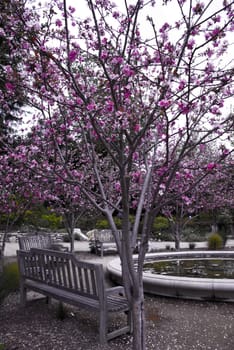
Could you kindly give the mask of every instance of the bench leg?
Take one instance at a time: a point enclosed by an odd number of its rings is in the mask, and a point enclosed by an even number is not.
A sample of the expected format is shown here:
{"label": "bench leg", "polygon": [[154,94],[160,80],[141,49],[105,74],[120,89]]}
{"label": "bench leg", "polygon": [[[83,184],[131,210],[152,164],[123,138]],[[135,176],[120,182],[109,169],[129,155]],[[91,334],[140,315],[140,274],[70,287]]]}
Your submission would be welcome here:
{"label": "bench leg", "polygon": [[52,304],[52,300],[51,302],[52,298],[48,296],[46,296],[46,304],[51,305]]}
{"label": "bench leg", "polygon": [[20,305],[23,307],[27,306],[26,305],[27,294],[27,290],[22,283],[20,286]]}
{"label": "bench leg", "polygon": [[101,258],[103,258],[104,252],[103,242],[102,244],[101,242]]}
{"label": "bench leg", "polygon": [[105,311],[100,311],[99,322],[99,332],[100,344],[106,344],[107,342],[107,315]]}

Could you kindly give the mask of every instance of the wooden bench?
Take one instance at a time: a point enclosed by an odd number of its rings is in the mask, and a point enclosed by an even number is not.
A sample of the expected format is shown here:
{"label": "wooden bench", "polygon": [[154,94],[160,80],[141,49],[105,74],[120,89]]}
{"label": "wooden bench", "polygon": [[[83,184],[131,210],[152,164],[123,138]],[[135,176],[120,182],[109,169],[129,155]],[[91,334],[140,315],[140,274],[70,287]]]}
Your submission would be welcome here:
{"label": "wooden bench", "polygon": [[[112,230],[104,229],[102,230],[94,230],[93,236],[94,236],[92,241],[90,245],[94,252],[102,257],[103,257],[104,253],[111,252],[117,252],[117,248],[115,240],[113,235]],[[121,234],[121,231],[118,231],[119,234]]]}
{"label": "wooden bench", "polygon": [[[27,290],[33,290],[42,294],[50,298],[53,298],[63,302],[94,311],[99,314],[99,329],[100,343],[103,344],[109,340],[120,335],[131,331],[131,314],[129,310],[129,305],[124,295],[124,288],[120,286],[106,289],[104,286],[104,273],[102,264],[96,264],[80,261],[71,253],[32,248],[30,251],[17,251],[20,276],[20,297],[21,305],[25,307],[27,296]],[[108,313],[124,312],[127,319],[127,325],[108,333]]]}
{"label": "wooden bench", "polygon": [[4,233],[1,233],[0,231],[0,258],[2,253],[3,247]]}
{"label": "wooden bench", "polygon": [[47,234],[49,235],[39,235],[23,236],[18,238],[19,246],[20,250],[24,250],[28,251],[32,248],[48,249],[55,250],[64,251],[68,251],[68,248],[63,246],[62,244],[58,244],[53,242],[51,235]]}

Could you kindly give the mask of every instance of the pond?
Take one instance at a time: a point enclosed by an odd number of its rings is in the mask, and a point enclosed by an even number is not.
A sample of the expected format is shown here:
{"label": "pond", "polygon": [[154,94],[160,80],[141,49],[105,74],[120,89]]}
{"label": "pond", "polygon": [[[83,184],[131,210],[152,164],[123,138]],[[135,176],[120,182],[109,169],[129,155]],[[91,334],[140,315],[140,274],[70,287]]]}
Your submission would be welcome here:
{"label": "pond", "polygon": [[[196,251],[168,252],[150,253],[146,255],[145,264],[145,269],[143,273],[143,279],[144,291],[147,293],[172,297],[194,299],[211,300],[234,301],[234,251]],[[118,283],[122,283],[122,271],[120,258],[115,258],[107,265],[107,270],[112,280]],[[136,265],[138,258],[136,254],[135,259]]]}
{"label": "pond", "polygon": [[189,259],[179,259],[177,260],[169,260],[148,262],[144,264],[144,272],[149,272],[155,274],[167,275],[176,276],[193,277],[208,278],[221,278],[234,279],[234,259],[195,259],[197,260]]}

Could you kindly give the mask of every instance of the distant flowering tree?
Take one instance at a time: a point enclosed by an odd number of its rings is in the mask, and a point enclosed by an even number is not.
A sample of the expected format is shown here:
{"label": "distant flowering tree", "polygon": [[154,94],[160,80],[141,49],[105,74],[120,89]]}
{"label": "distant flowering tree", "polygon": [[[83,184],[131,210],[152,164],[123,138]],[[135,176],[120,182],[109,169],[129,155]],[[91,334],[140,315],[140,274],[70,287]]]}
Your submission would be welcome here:
{"label": "distant flowering tree", "polygon": [[196,152],[191,154],[191,158],[183,166],[183,171],[177,172],[167,197],[169,200],[171,192],[171,202],[164,206],[162,210],[164,215],[167,217],[171,226],[172,234],[175,240],[175,248],[179,250],[182,231],[190,221],[191,217],[202,211],[210,211],[215,210],[219,211],[226,208],[231,208],[233,205],[233,188],[231,188],[231,165],[233,161],[232,151],[228,150],[222,143],[218,148],[217,145],[201,145]]}
{"label": "distant flowering tree", "polygon": [[61,178],[57,178],[57,181],[50,182],[44,183],[44,196],[46,197],[46,201],[50,206],[51,209],[58,214],[62,215],[64,225],[68,234],[70,241],[70,251],[73,252],[74,250],[74,230],[77,226],[78,221],[83,215],[88,213],[90,205],[90,203],[85,202],[84,198],[82,198],[79,187],[74,186],[64,182]]}
{"label": "distant flowering tree", "polygon": [[23,217],[25,213],[33,203],[39,203],[43,201],[43,197],[42,197],[35,179],[32,182],[32,174],[30,169],[25,168],[23,164],[20,161],[18,164],[14,163],[14,153],[9,156],[6,152],[6,154],[0,155],[0,212],[3,230],[4,232],[2,250],[2,255],[4,255],[5,244],[9,233],[10,233],[19,219]]}
{"label": "distant flowering tree", "polygon": [[[67,1],[50,0],[45,11],[39,11],[36,4],[28,9],[24,16],[12,16],[8,24],[13,36],[16,25],[24,24],[24,40],[21,45],[23,88],[28,93],[30,103],[35,111],[33,117],[35,122],[30,134],[30,141],[17,146],[14,156],[15,162],[25,162],[37,176],[55,181],[60,180],[71,185],[107,217],[116,241],[122,265],[123,284],[133,313],[133,349],[145,349],[145,324],[142,270],[149,236],[155,216],[171,201],[172,186],[180,186],[180,181],[175,181],[178,176],[183,176],[181,195],[186,196],[191,170],[186,164],[196,164],[196,160],[190,156],[200,148],[222,136],[233,126],[233,116],[222,113],[225,101],[233,95],[233,69],[226,59],[229,49],[228,33],[233,30],[233,2],[211,0],[208,4],[198,1],[163,1],[168,7],[168,14],[172,8],[179,16],[161,25],[160,21],[160,2],[136,0],[131,6],[124,2],[122,12],[110,0],[87,0],[89,18],[79,19],[74,6],[67,6]],[[189,190],[196,187],[205,175],[216,168],[216,162],[207,158],[207,165],[201,169]],[[122,219],[122,235],[121,240],[112,216],[118,212]],[[141,239],[137,264],[132,257],[138,235]],[[135,210],[135,221],[131,225],[129,213]],[[147,13],[147,21],[142,20]]]}
{"label": "distant flowering tree", "polygon": [[[232,209],[234,206],[234,197],[233,174],[233,169],[234,161],[232,152],[225,157],[225,162],[224,160],[217,164],[210,172],[210,176],[206,180],[201,182],[198,186],[196,190],[197,194],[197,199],[199,202],[200,208],[213,214],[213,220],[211,228],[213,232],[218,232],[218,227],[217,223],[218,219],[218,214],[222,214],[224,212],[231,213]],[[234,232],[233,231],[233,223],[230,227],[230,233]],[[225,152],[226,154],[226,148],[224,148]]]}

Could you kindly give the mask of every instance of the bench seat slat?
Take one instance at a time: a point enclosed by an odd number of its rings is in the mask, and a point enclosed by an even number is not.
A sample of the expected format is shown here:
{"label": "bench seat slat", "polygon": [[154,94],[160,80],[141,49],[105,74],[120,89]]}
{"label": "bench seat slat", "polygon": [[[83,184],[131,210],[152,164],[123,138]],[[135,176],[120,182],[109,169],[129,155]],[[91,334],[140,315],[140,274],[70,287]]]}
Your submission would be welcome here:
{"label": "bench seat slat", "polygon": [[26,280],[25,282],[25,286],[26,286],[33,290],[51,297],[75,305],[83,305],[84,307],[91,308],[99,309],[99,302],[97,298],[96,299],[88,297],[84,295],[76,294],[67,290],[63,289],[59,289],[55,287],[34,281],[30,280]]}
{"label": "bench seat slat", "polygon": [[[63,289],[59,289],[49,285],[45,285],[44,283],[40,283],[36,281],[26,280],[25,283],[26,286],[40,293],[41,292],[47,295],[63,301],[68,303],[72,303],[74,305],[82,305],[88,308],[93,308],[98,309],[100,308],[100,304],[98,299],[90,298],[84,295],[76,294]],[[129,308],[127,301],[124,301],[123,297],[117,296],[107,296],[107,303],[108,311],[112,312],[123,311],[127,311]]]}

